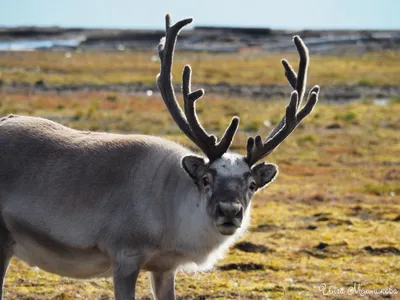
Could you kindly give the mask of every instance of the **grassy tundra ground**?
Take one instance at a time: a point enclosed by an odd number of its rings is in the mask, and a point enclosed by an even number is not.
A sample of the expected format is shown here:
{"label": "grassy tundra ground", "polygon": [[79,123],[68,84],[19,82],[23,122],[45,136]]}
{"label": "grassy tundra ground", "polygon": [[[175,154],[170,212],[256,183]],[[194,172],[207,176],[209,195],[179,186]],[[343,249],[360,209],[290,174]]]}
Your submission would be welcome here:
{"label": "grassy tundra ground", "polygon": [[[233,247],[212,272],[194,274],[179,273],[177,277],[177,294],[185,299],[286,299],[325,298],[319,287],[324,283],[333,292],[345,287],[345,294],[327,296],[338,299],[348,299],[347,289],[355,284],[365,290],[389,288],[400,290],[400,100],[394,98],[382,107],[368,99],[345,105],[318,104],[315,110],[269,159],[280,166],[280,175],[274,183],[256,196],[253,202],[252,222],[249,231],[237,246]],[[11,113],[42,116],[78,129],[130,133],[144,133],[164,136],[192,147],[171,120],[159,95],[150,96],[119,94],[107,92],[33,92],[11,91],[4,87],[0,92],[0,115]],[[153,83],[159,66],[148,53],[73,53],[71,58],[61,53],[0,53],[0,80],[7,84],[13,81],[34,83],[39,78],[54,84],[74,83],[115,83],[134,82]],[[76,280],[52,275],[13,259],[6,281],[6,299],[112,299],[112,281],[108,279]],[[266,135],[282,116],[289,95],[282,101],[267,102],[248,99],[234,99],[208,95],[198,103],[199,116],[206,128],[220,135],[232,115],[239,115],[241,119],[240,131],[236,137],[232,150],[244,153],[246,138],[256,132]],[[239,59],[233,55],[188,54],[179,59],[174,80],[179,81],[181,66],[189,61],[195,69],[194,81],[210,83],[223,81],[231,83],[285,83],[278,55],[265,55]],[[335,83],[382,84],[397,85],[400,81],[400,54],[391,52],[380,54],[366,54],[361,57],[313,56],[309,82],[324,85]],[[138,284],[138,294],[143,300],[150,297],[148,274],[142,272]],[[363,299],[380,299],[380,296],[367,296]],[[294,61],[294,56],[289,54],[288,58]]]}
{"label": "grassy tundra ground", "polygon": [[[253,203],[252,226],[241,242],[249,242],[267,247],[258,249],[231,249],[225,259],[219,262],[214,271],[194,275],[180,273],[177,278],[177,294],[187,299],[200,295],[218,299],[262,299],[267,298],[298,299],[311,297],[324,298],[318,286],[324,283],[340,288],[359,283],[364,290],[390,287],[400,289],[400,206],[399,202],[400,186],[400,104],[395,99],[386,106],[378,106],[369,100],[341,106],[319,104],[313,113],[269,159],[280,166],[280,176],[271,186],[256,196]],[[75,128],[119,132],[138,132],[162,135],[193,147],[172,122],[159,96],[150,97],[91,92],[63,93],[7,93],[3,91],[0,95],[0,114],[14,113],[44,116]],[[108,299],[112,294],[112,280],[76,280],[50,275],[14,259],[10,268],[6,283],[6,299]],[[283,113],[285,103],[279,101],[270,103],[245,99],[230,99],[218,98],[211,95],[198,104],[199,115],[205,126],[218,134],[234,113],[242,119],[241,130],[234,143],[234,151],[243,152],[247,135],[257,132],[267,134],[269,121],[274,125]],[[150,297],[148,274],[142,273],[138,285],[138,294],[143,297]]]}
{"label": "grassy tundra ground", "polygon": [[[31,83],[41,79],[50,84],[108,84],[137,82],[148,83],[154,83],[154,79],[159,70],[159,64],[155,52],[112,52],[108,53],[100,52],[77,53],[45,52],[12,52],[0,53],[0,77],[5,83],[18,82]],[[212,84],[223,82],[233,84],[286,84],[286,80],[282,73],[280,62],[282,55],[276,53],[252,55],[192,53],[180,53],[176,57],[176,66],[174,70],[174,80],[179,83],[181,79],[181,72],[184,64],[190,63],[194,70],[193,82]],[[310,84],[330,85],[335,84],[386,85],[398,85],[400,81],[400,52],[387,51],[380,53],[368,53],[360,55],[351,54],[343,55],[312,55],[312,71],[309,75]],[[284,57],[295,63],[298,58],[296,53],[285,53]]]}

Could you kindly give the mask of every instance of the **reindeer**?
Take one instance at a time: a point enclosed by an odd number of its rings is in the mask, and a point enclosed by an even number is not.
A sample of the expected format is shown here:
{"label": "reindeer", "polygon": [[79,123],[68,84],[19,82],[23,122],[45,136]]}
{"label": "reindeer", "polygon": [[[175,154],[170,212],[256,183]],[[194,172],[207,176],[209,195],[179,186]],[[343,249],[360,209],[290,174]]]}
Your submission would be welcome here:
{"label": "reindeer", "polygon": [[203,90],[191,91],[191,67],[185,66],[183,73],[184,112],[179,105],[174,94],[171,71],[178,32],[193,19],[184,19],[172,26],[170,16],[166,15],[166,35],[159,44],[158,51],[161,61],[161,71],[157,78],[157,83],[163,99],[171,115],[181,130],[206,156],[199,156],[178,144],[158,137],[143,135],[125,135],[78,131],[43,118],[11,115],[0,119],[0,257],[1,293],[9,261],[14,256],[51,273],[78,278],[113,276],[115,300],[134,299],[136,281],[140,270],[150,271],[152,291],[156,299],[175,299],[174,282],[177,270],[203,270],[211,268],[233,242],[246,231],[250,216],[250,202],[254,194],[272,182],[279,172],[276,165],[263,162],[256,164],[277,148],[280,144],[312,110],[317,102],[319,86],[312,87],[307,103],[299,110],[304,93],[309,59],[307,48],[297,35],[293,38],[301,59],[297,75],[286,60],[282,61],[287,79],[294,90],[284,117],[263,142],[261,136],[249,137],[246,156],[227,152],[239,125],[239,119],[234,117],[219,142],[202,127],[196,115],[195,102],[205,94]]}

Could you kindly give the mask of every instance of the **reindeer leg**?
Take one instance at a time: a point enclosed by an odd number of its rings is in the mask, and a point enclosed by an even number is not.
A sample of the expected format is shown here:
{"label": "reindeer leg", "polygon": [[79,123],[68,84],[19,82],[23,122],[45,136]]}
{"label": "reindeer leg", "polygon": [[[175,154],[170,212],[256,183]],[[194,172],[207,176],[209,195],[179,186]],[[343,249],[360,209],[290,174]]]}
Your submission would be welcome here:
{"label": "reindeer leg", "polygon": [[151,279],[152,291],[155,299],[158,300],[165,300],[163,299],[170,300],[175,300],[175,271],[170,271],[172,272],[152,272],[151,275]]}
{"label": "reindeer leg", "polygon": [[135,289],[136,283],[140,270],[140,268],[143,263],[144,256],[136,252],[128,251],[121,251],[115,259],[114,266],[114,276],[113,274],[114,288],[115,300],[130,300],[135,299]]}
{"label": "reindeer leg", "polygon": [[3,299],[3,289],[4,281],[9,263],[11,258],[13,254],[12,247],[12,243],[10,235],[10,234],[0,223],[0,300]]}

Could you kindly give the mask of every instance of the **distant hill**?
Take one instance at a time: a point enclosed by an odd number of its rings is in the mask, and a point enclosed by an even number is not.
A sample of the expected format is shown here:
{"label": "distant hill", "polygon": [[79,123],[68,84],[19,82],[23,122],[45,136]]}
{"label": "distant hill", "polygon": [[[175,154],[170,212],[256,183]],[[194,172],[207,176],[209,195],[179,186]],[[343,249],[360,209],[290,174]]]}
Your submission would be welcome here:
{"label": "distant hill", "polygon": [[[291,37],[296,34],[300,35],[305,41],[312,52],[325,52],[334,53],[378,51],[385,49],[391,49],[396,50],[400,49],[400,30],[384,31],[362,30],[274,30],[267,28],[210,27],[200,26],[188,31],[182,31],[180,38],[180,42],[178,46],[181,50],[194,51],[227,52],[276,52],[293,51]],[[137,49],[143,50],[154,49],[164,34],[163,30],[130,30],[108,29],[65,28],[55,27],[24,27],[6,28],[2,27],[0,31],[0,50],[50,49],[56,51],[71,49],[80,49],[86,51],[99,51]]]}

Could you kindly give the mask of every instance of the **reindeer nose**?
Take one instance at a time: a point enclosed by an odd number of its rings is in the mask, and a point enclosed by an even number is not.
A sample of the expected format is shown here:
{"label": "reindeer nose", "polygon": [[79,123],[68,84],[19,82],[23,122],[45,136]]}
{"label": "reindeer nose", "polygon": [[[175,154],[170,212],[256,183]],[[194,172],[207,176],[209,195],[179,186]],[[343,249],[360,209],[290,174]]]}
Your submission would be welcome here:
{"label": "reindeer nose", "polygon": [[243,206],[238,203],[232,203],[220,202],[217,207],[217,212],[218,216],[223,217],[225,217],[231,220],[231,219],[236,218],[242,219],[243,215]]}

